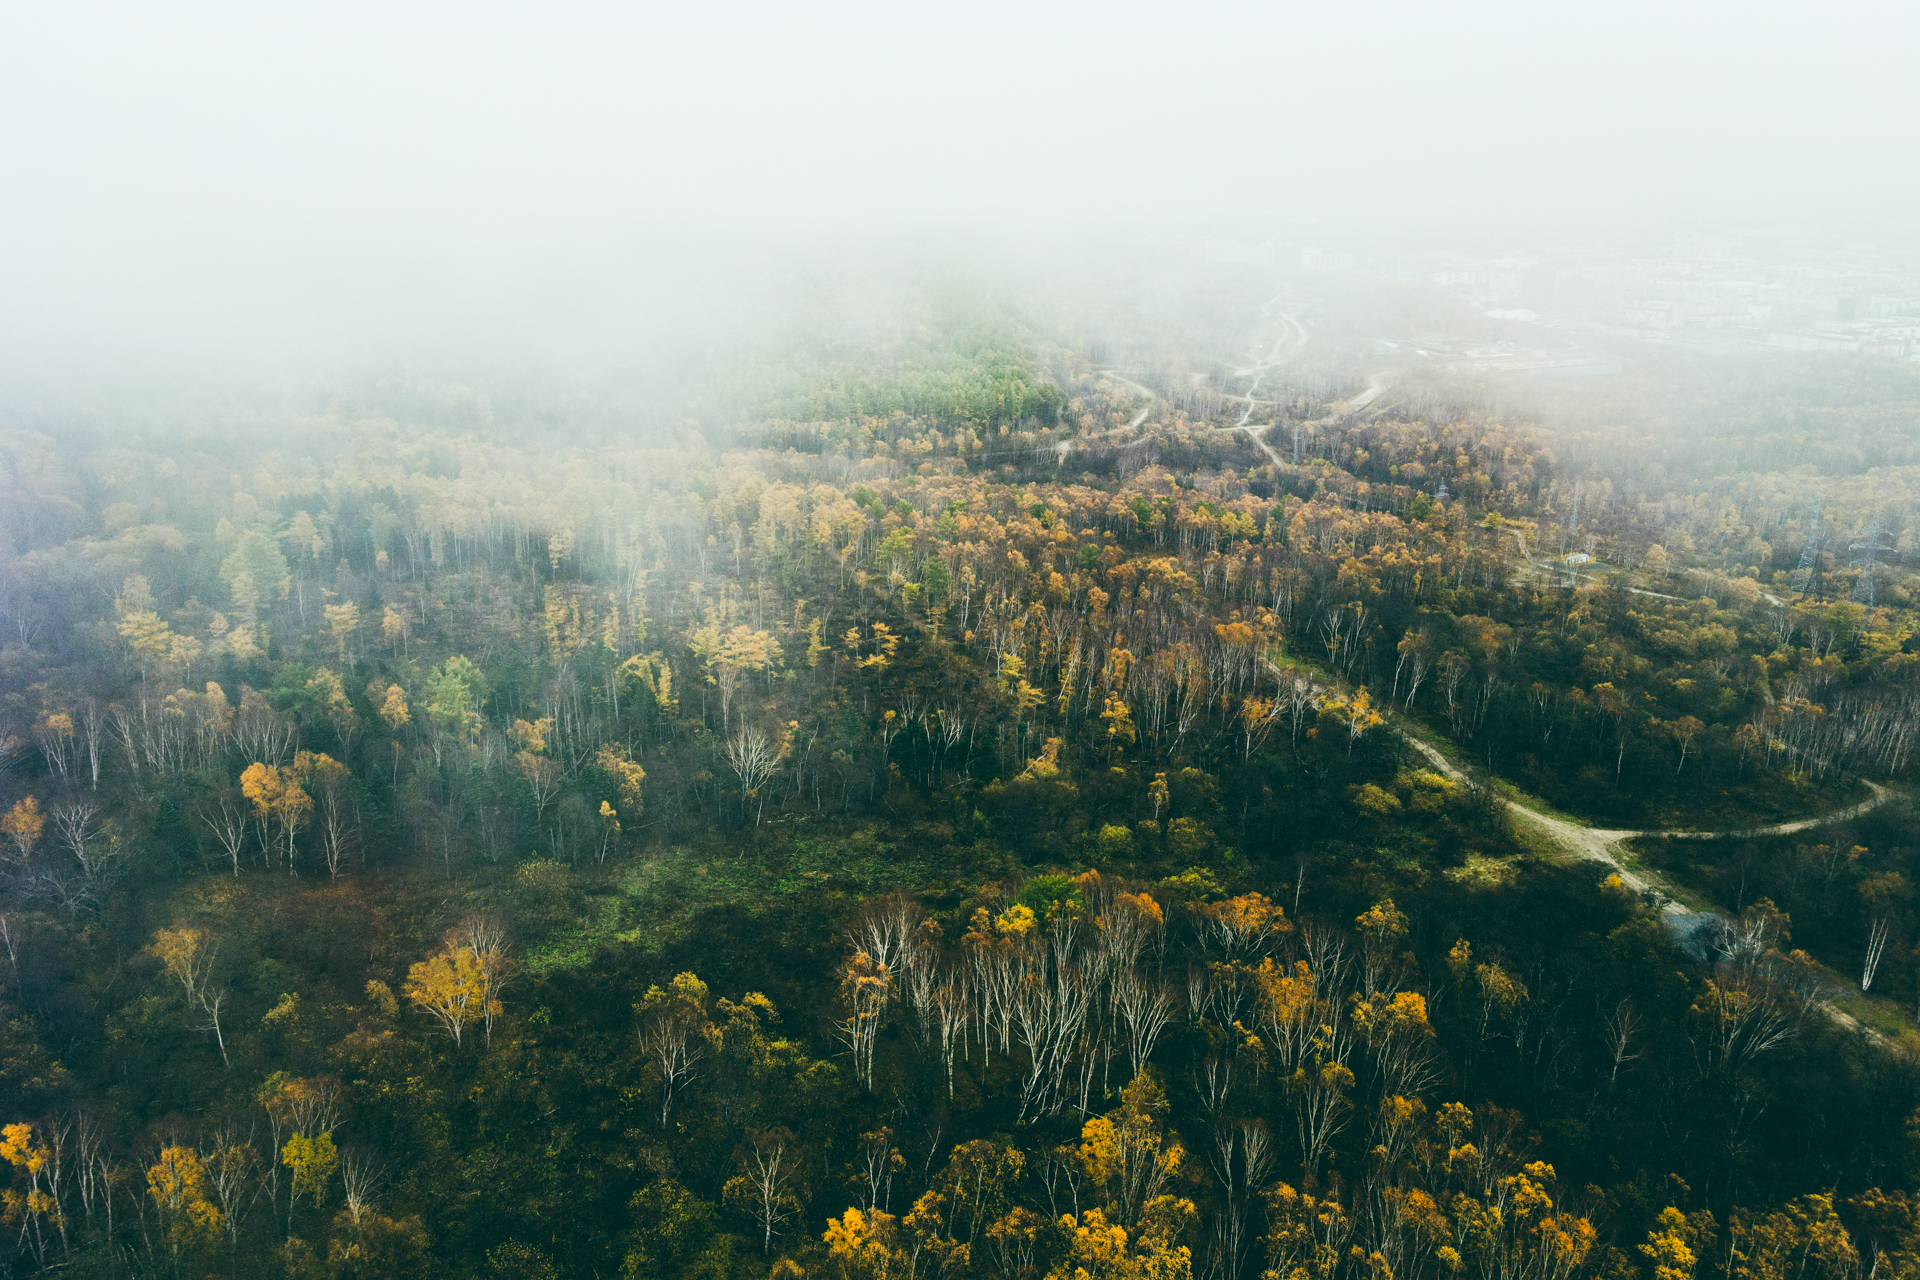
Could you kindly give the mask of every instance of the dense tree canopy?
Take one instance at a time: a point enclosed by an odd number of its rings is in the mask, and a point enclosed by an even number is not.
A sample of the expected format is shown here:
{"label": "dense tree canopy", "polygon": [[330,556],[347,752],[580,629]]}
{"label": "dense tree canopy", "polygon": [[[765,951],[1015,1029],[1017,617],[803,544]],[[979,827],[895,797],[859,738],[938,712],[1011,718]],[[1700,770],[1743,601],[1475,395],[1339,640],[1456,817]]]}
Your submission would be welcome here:
{"label": "dense tree canopy", "polygon": [[[1912,1268],[1918,1054],[1882,1006],[1871,1041],[1831,1016],[1832,966],[1912,1005],[1913,877],[1903,800],[1810,834],[1646,844],[1643,857],[1722,914],[1678,930],[1602,863],[1574,860],[1513,824],[1502,797],[1526,793],[1612,829],[1743,830],[1863,801],[1912,779],[1919,653],[1899,513],[1830,499],[1824,521],[1874,522],[1889,550],[1873,563],[1814,529],[1766,473],[1668,494],[1536,426],[1423,398],[1343,417],[1303,378],[1274,394],[1275,425],[1252,440],[1209,372],[1169,355],[1151,392],[1081,345],[983,305],[930,309],[931,327],[808,361],[742,412],[659,433],[571,431],[563,419],[459,418],[444,387],[341,394],[315,415],[109,434],[12,429],[0,435],[1,1086],[15,1267],[81,1274],[1315,1277],[1846,1276]],[[1475,766],[1443,770],[1411,734]]]}

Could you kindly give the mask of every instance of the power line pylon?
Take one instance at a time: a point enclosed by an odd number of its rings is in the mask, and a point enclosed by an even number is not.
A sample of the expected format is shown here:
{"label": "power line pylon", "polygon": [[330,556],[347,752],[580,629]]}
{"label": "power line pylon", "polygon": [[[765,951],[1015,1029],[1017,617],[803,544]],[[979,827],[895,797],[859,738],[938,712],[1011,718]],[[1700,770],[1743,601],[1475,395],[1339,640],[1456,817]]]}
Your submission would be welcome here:
{"label": "power line pylon", "polygon": [[1797,566],[1789,580],[1789,588],[1793,593],[1805,595],[1817,568],[1822,508],[1820,502],[1815,502],[1809,508],[1807,537]]}
{"label": "power line pylon", "polygon": [[1857,554],[1850,564],[1859,570],[1850,598],[1851,602],[1872,610],[1875,606],[1875,565],[1877,555],[1894,550],[1877,519],[1869,525],[1867,533],[1862,540],[1849,544],[1848,550]]}

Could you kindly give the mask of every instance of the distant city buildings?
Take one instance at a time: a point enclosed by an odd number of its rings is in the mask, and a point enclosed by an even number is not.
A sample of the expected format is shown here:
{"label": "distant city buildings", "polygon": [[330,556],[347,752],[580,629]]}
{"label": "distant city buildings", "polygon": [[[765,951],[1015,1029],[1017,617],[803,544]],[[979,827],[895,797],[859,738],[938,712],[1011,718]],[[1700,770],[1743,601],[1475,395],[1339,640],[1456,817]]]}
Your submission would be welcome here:
{"label": "distant city buildings", "polygon": [[[1920,360],[1920,264],[1910,254],[1856,250],[1827,257],[1740,235],[1679,238],[1658,254],[1636,256],[1570,249],[1548,250],[1534,257],[1442,258],[1421,269],[1403,263],[1396,274],[1444,288],[1491,319],[1596,325],[1661,341],[1816,352],[1847,351]],[[1303,250],[1302,270],[1309,269],[1305,258],[1325,251]]]}
{"label": "distant city buildings", "polygon": [[1382,337],[1382,345],[1462,370],[1531,377],[1589,376],[1619,371],[1618,358],[1583,347],[1581,338],[1610,335],[1725,350],[1751,349],[1816,353],[1851,352],[1920,362],[1920,256],[1908,251],[1854,248],[1817,250],[1774,236],[1744,234],[1683,236],[1650,253],[1548,245],[1523,254],[1480,256],[1434,252],[1361,253],[1347,248],[1219,237],[1187,240],[1190,256],[1207,261],[1297,271],[1304,276],[1372,276],[1428,285],[1451,294],[1485,319],[1508,326],[1469,350],[1432,337]]}

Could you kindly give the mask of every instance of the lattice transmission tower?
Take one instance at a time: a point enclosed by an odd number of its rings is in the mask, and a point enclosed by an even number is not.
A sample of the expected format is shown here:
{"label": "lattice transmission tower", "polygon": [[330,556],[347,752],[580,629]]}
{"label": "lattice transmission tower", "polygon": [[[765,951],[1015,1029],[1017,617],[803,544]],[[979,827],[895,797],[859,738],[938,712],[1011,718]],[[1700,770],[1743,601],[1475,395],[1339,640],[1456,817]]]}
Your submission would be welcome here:
{"label": "lattice transmission tower", "polygon": [[1818,501],[1809,507],[1807,538],[1798,563],[1789,580],[1789,588],[1793,593],[1805,595],[1818,565],[1820,531],[1822,508]]}
{"label": "lattice transmission tower", "polygon": [[1877,555],[1895,549],[1887,539],[1882,522],[1876,517],[1862,540],[1849,544],[1848,550],[1856,555],[1850,565],[1859,570],[1850,598],[1853,603],[1872,609],[1875,605],[1874,571]]}

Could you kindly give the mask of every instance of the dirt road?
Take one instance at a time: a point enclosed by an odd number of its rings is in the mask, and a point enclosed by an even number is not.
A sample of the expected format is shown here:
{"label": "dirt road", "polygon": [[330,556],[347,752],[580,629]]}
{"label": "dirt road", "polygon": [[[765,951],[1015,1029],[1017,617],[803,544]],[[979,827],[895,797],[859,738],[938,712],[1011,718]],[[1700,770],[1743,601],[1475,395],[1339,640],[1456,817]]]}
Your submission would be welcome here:
{"label": "dirt road", "polygon": [[[1690,909],[1673,900],[1648,879],[1626,868],[1618,854],[1619,845],[1630,838],[1656,836],[1674,839],[1714,839],[1792,834],[1860,816],[1891,800],[1896,793],[1878,783],[1868,783],[1873,794],[1866,800],[1846,808],[1800,820],[1735,831],[1692,831],[1603,829],[1555,816],[1504,796],[1500,801],[1519,819],[1547,835],[1550,840],[1573,853],[1614,865],[1625,884],[1637,891],[1653,890],[1666,900],[1662,911],[1675,915],[1692,915]],[[1467,776],[1435,747],[1403,729],[1400,736],[1439,771],[1457,781],[1465,781]]]}
{"label": "dirt road", "polygon": [[[1577,856],[1601,861],[1613,867],[1623,883],[1638,894],[1655,894],[1663,917],[1680,928],[1702,915],[1678,901],[1646,877],[1628,868],[1618,855],[1621,842],[1638,836],[1657,836],[1681,839],[1708,839],[1791,834],[1859,816],[1889,801],[1896,793],[1881,784],[1867,782],[1873,793],[1869,800],[1815,817],[1739,831],[1650,831],[1594,828],[1573,820],[1557,817],[1503,796],[1501,801],[1516,818],[1540,831],[1561,848]],[[1888,1037],[1826,1000],[1818,1005],[1830,1019],[1876,1044],[1885,1044]],[[1467,776],[1432,745],[1401,729],[1401,737],[1445,775],[1462,782]]]}

